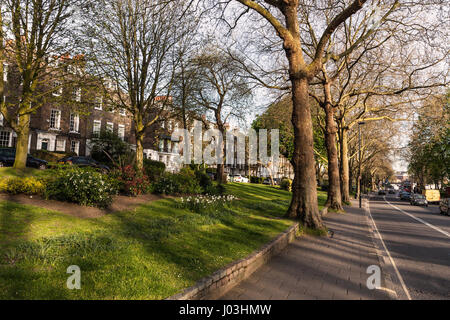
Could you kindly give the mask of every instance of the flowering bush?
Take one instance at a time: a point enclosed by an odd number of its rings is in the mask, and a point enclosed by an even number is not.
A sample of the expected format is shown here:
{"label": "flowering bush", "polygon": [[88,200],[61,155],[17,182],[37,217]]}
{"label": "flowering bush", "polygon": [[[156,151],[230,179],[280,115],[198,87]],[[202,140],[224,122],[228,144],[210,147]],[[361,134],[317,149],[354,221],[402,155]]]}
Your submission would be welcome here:
{"label": "flowering bush", "polygon": [[127,195],[136,196],[149,193],[151,190],[151,184],[147,175],[142,172],[140,172],[130,165],[128,165],[112,174],[113,179],[117,181],[119,190]]}
{"label": "flowering bush", "polygon": [[13,178],[9,178],[5,179],[0,182],[0,191],[5,192],[11,194],[21,194],[34,195],[43,193],[45,188],[45,184],[43,180],[37,179],[33,177],[27,177],[23,178],[19,177],[15,177]]}
{"label": "flowering bush", "polygon": [[83,169],[76,167],[74,167],[68,170],[58,170],[53,178],[47,181],[47,187],[44,194],[47,199],[55,199],[55,200],[72,202],[87,206],[91,206],[106,207],[111,204],[113,195],[117,194],[118,191],[116,187],[109,177],[93,170],[89,169]]}
{"label": "flowering bush", "polygon": [[199,195],[197,196],[190,196],[185,198],[181,198],[180,207],[197,213],[212,212],[217,212],[224,209],[229,208],[232,203],[237,198],[232,195],[213,196],[209,195]]}

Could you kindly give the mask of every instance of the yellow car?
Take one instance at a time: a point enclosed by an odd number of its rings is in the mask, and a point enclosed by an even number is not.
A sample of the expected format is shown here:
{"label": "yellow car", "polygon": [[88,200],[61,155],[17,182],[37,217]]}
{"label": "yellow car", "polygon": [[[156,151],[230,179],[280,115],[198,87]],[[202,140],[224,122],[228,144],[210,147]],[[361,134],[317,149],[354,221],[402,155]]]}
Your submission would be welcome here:
{"label": "yellow car", "polygon": [[421,193],[425,196],[428,203],[439,203],[440,201],[440,194],[439,190],[425,190]]}

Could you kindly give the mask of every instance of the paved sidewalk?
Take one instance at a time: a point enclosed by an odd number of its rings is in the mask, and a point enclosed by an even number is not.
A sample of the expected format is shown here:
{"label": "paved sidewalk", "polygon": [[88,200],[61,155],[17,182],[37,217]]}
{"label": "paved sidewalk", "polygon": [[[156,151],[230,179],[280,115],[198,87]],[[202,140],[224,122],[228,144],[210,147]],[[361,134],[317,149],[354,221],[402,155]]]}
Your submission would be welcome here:
{"label": "paved sidewalk", "polygon": [[[329,214],[325,219],[326,226],[335,233],[333,238],[308,236],[298,239],[283,252],[257,271],[249,278],[242,282],[221,298],[227,300],[270,300],[339,299],[365,300],[370,299],[390,299],[388,294],[381,290],[369,290],[366,285],[369,275],[365,272],[370,265],[379,265],[377,254],[372,242],[364,211],[358,208],[358,204],[354,202],[352,207],[346,208],[347,214]],[[386,287],[383,280],[382,287]]]}

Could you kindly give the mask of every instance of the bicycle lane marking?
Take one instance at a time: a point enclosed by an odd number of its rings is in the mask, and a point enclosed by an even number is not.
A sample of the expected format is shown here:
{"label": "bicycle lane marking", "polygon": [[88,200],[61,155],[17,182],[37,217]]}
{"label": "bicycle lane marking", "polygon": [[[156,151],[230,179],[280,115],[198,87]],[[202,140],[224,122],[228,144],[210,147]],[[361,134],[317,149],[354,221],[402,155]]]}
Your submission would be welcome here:
{"label": "bicycle lane marking", "polygon": [[392,265],[399,280],[403,290],[407,296],[408,300],[412,300],[411,296],[407,287],[398,269],[396,264],[385,243],[377,226],[372,216],[370,208],[370,201],[368,201],[368,205],[367,207],[369,216],[371,220],[377,235],[380,240],[385,251]]}

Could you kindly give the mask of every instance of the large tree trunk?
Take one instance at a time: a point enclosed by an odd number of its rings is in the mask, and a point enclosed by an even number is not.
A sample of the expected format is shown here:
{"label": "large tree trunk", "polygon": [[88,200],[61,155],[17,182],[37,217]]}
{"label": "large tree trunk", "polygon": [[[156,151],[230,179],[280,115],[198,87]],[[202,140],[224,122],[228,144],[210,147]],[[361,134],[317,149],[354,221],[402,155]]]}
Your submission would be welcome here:
{"label": "large tree trunk", "polygon": [[326,206],[334,210],[341,211],[343,210],[342,203],[340,185],[339,171],[338,160],[338,154],[336,144],[336,136],[337,128],[335,123],[334,116],[333,107],[327,102],[324,108],[326,115],[325,138],[327,152],[328,158],[328,174],[329,180],[328,197],[327,201]]}
{"label": "large tree trunk", "polygon": [[222,184],[226,182],[225,180],[224,173],[224,165],[222,164],[217,164],[217,182],[220,184]]}
{"label": "large tree trunk", "polygon": [[137,136],[136,139],[136,166],[139,171],[143,170],[143,163],[144,159],[143,150],[144,152],[143,145],[143,136]]}
{"label": "large tree trunk", "polygon": [[348,133],[346,129],[341,129],[340,141],[341,157],[340,170],[341,190],[342,198],[342,202],[346,204],[350,204],[350,179],[349,170],[348,147]]}
{"label": "large tree trunk", "polygon": [[138,128],[143,128],[143,124],[137,124],[136,127],[137,127],[135,131],[136,145],[136,168],[140,171],[142,171],[144,167],[144,148],[143,146],[144,134],[143,130],[139,130]]}
{"label": "large tree trunk", "polygon": [[[136,112],[134,118],[135,130],[134,128],[136,143],[136,168],[140,171],[142,171],[144,167],[144,153],[143,142],[145,135],[145,128],[143,123],[143,119],[141,113]],[[134,109],[137,110],[137,108]]]}
{"label": "large tree trunk", "polygon": [[222,122],[220,118],[220,114],[216,114],[216,118],[218,123],[218,128],[222,135],[222,140],[218,142],[221,143],[220,149],[222,152],[222,163],[218,163],[217,166],[217,180],[219,184],[222,184],[227,182],[225,177],[224,176],[224,164],[226,157],[226,146],[225,142],[226,136],[226,131]]}
{"label": "large tree trunk", "polygon": [[324,225],[318,208],[317,187],[314,150],[313,127],[309,99],[309,80],[313,77],[304,60],[300,40],[300,29],[298,17],[298,2],[292,2],[284,2],[286,6],[282,9],[286,19],[286,26],[290,33],[291,37],[284,39],[284,48],[289,64],[289,74],[292,85],[292,90],[293,110],[292,121],[295,139],[294,144],[293,164],[295,176],[292,187],[293,193],[292,201],[286,217],[299,219],[304,226],[315,229],[323,229]]}
{"label": "large tree trunk", "polygon": [[305,77],[304,79],[292,79],[292,89],[293,109],[292,124],[293,122],[295,140],[294,145],[293,164],[295,176],[292,187],[293,195],[291,204],[288,212],[286,216],[290,218],[295,218],[300,220],[304,226],[317,229],[323,229],[323,223],[318,209],[317,188],[314,153],[313,150],[313,130],[310,110],[308,88],[308,81]]}
{"label": "large tree trunk", "polygon": [[14,165],[14,169],[22,169],[26,168],[26,164],[28,155],[29,131],[29,124],[30,116],[31,115],[28,114],[20,116],[18,127],[16,130],[17,137],[16,144],[16,153]]}

